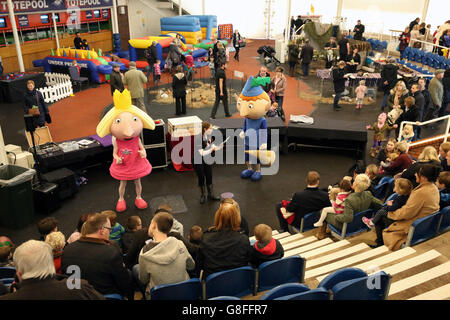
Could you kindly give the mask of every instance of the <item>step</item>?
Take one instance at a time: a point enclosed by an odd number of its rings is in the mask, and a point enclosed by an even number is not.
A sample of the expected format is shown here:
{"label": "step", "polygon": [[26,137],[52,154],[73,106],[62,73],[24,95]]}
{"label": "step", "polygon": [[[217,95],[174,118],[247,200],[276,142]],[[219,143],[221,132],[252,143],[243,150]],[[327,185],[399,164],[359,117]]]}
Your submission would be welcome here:
{"label": "step", "polygon": [[[351,267],[354,268],[358,268],[366,272],[369,269],[370,273],[379,272],[381,266],[389,263],[403,258],[409,255],[416,253],[416,250],[410,247],[402,249],[367,262],[357,265]],[[329,274],[318,277],[317,279],[319,282],[323,280]]]}
{"label": "step", "polygon": [[297,234],[286,237],[278,241],[283,245],[297,240],[298,240],[304,237],[304,235],[302,234]]}
{"label": "step", "polygon": [[336,270],[350,266],[357,263],[371,258],[389,251],[389,249],[385,246],[381,246],[366,252],[330,264],[321,267],[306,271],[305,275],[305,279],[309,279],[320,275],[329,273]]}
{"label": "step", "polygon": [[302,256],[303,258],[308,259],[334,250],[339,249],[350,244],[351,243],[347,240],[340,240],[342,241],[335,242],[331,244],[327,245],[311,251],[305,252]]}
{"label": "step", "polygon": [[407,300],[445,300],[450,298],[450,283],[440,287],[432,290],[409,299]]}
{"label": "step", "polygon": [[318,265],[324,264],[324,263],[339,259],[346,256],[350,255],[363,250],[365,249],[369,249],[368,245],[364,243],[360,243],[360,244],[341,250],[328,255],[322,256],[322,257],[311,260],[307,260],[306,265],[306,269],[311,268]]}
{"label": "step", "polygon": [[274,235],[273,234],[273,238],[279,240],[283,238],[287,237],[291,235],[289,232],[285,232],[281,233],[278,234]]}
{"label": "step", "polygon": [[290,250],[310,243],[319,240],[314,236],[310,236],[297,241],[292,242],[282,246],[285,252]]}
{"label": "step", "polygon": [[[272,236],[275,236],[276,235],[280,233],[276,230],[273,230],[272,232]],[[256,241],[256,240],[255,236],[253,236],[248,239],[251,241]]]}
{"label": "step", "polygon": [[333,243],[333,240],[329,238],[325,238],[325,239],[318,241],[313,242],[307,245],[291,250],[289,251],[293,251],[297,252],[294,254],[300,254],[305,252],[310,251],[317,248],[322,247],[331,243]]}
{"label": "step", "polygon": [[438,251],[434,250],[431,250],[417,256],[401,262],[392,266],[385,268],[381,270],[391,275],[392,276],[404,271],[415,267],[432,260],[441,256],[441,255]]}
{"label": "step", "polygon": [[448,262],[422,272],[410,277],[403,279],[392,284],[389,291],[389,296],[395,295],[395,294],[411,288],[431,280],[445,275],[450,272],[450,260]]}

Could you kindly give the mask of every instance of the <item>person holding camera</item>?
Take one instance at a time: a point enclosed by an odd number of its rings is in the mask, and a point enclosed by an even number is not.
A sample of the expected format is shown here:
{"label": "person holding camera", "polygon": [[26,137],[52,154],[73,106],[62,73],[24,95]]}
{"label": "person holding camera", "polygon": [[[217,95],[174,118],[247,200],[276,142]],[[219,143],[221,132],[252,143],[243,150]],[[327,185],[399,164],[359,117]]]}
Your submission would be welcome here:
{"label": "person holding camera", "polygon": [[35,88],[35,84],[33,80],[27,80],[27,90],[25,94],[25,101],[24,110],[25,114],[33,115],[33,124],[35,128],[45,126],[46,122],[50,124],[51,123],[51,119],[48,107],[44,100],[42,94]]}

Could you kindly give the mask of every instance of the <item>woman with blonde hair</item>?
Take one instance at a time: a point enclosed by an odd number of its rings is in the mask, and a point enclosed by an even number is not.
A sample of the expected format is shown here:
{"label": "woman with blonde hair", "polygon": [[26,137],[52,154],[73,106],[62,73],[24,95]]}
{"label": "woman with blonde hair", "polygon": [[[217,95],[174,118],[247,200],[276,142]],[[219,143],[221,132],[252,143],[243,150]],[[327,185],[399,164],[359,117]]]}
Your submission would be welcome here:
{"label": "woman with blonde hair", "polygon": [[404,102],[405,98],[409,96],[409,92],[404,81],[398,81],[393,89],[390,90],[390,94],[388,98],[387,104],[389,108],[389,111],[393,109],[394,106],[400,106],[404,111],[405,107],[405,106]]}
{"label": "woman with blonde hair", "polygon": [[238,203],[232,199],[224,199],[221,203],[219,208],[216,212],[213,226],[203,233],[203,239],[199,248],[198,261],[199,269],[203,271],[203,280],[212,273],[244,266],[247,266],[250,260],[251,248],[248,236],[239,232],[241,223],[240,209]]}
{"label": "woman with blonde hair", "polygon": [[419,172],[420,168],[425,164],[429,164],[435,166],[439,168],[439,173],[442,169],[441,166],[441,162],[440,162],[438,153],[435,147],[431,146],[426,146],[423,150],[419,156],[418,161],[413,164],[406,170],[402,173],[401,178],[404,178],[410,180],[414,188],[417,187],[418,183],[417,184],[415,174]]}
{"label": "woman with blonde hair", "polygon": [[423,37],[420,32],[420,27],[419,25],[415,25],[411,31],[410,34],[410,41],[409,46],[415,48],[420,48],[422,43],[414,41],[415,40],[422,40],[423,38]]}

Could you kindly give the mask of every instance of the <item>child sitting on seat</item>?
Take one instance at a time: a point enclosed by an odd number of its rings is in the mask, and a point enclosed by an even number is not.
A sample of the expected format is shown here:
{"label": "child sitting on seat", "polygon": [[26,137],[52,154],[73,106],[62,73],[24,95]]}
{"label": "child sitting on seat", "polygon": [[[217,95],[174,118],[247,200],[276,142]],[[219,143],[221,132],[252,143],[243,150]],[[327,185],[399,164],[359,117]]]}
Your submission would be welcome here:
{"label": "child sitting on seat", "polygon": [[442,172],[441,172],[436,182],[436,186],[438,187],[440,194],[440,210],[450,205],[450,171],[444,171]]}
{"label": "child sitting on seat", "polygon": [[399,178],[395,180],[394,190],[398,195],[394,200],[390,200],[378,210],[372,218],[362,217],[362,221],[370,228],[374,228],[376,223],[378,223],[383,217],[387,217],[388,212],[392,212],[404,206],[406,203],[413,188],[412,183],[407,179],[403,178]]}
{"label": "child sitting on seat", "polygon": [[14,244],[8,237],[4,236],[0,236],[0,267],[14,267],[14,263],[12,259],[12,251],[14,247]]}
{"label": "child sitting on seat", "polygon": [[53,232],[47,235],[45,241],[48,245],[49,244],[52,249],[53,256],[55,269],[57,274],[62,274],[61,267],[61,259],[66,242],[65,237],[61,232],[57,231],[58,232]]}
{"label": "child sitting on seat", "polygon": [[134,235],[135,232],[142,229],[142,222],[140,217],[135,215],[134,215],[128,218],[126,225],[126,230],[124,234],[122,236],[122,250],[123,254],[127,254],[129,249],[133,243]]}
{"label": "child sitting on seat", "polygon": [[347,179],[342,179],[339,184],[339,188],[332,188],[329,194],[330,202],[332,203],[332,207],[327,207],[323,208],[321,214],[320,218],[318,222],[314,223],[314,227],[321,227],[323,224],[323,222],[326,218],[328,213],[342,214],[344,212],[345,204],[345,200],[349,195],[352,191],[352,187],[351,182]]}
{"label": "child sitting on seat", "polygon": [[254,234],[257,241],[255,243],[252,248],[251,257],[250,261],[253,266],[256,267],[265,262],[273,260],[282,258],[284,255],[284,250],[280,242],[272,237],[272,228],[265,224],[258,224],[254,229]]}
{"label": "child sitting on seat", "polygon": [[116,242],[121,249],[122,246],[122,242],[121,240],[122,236],[125,232],[125,230],[123,226],[117,222],[117,215],[115,211],[111,210],[107,210],[100,212],[103,214],[107,214],[108,217],[110,221],[111,227],[109,239]]}

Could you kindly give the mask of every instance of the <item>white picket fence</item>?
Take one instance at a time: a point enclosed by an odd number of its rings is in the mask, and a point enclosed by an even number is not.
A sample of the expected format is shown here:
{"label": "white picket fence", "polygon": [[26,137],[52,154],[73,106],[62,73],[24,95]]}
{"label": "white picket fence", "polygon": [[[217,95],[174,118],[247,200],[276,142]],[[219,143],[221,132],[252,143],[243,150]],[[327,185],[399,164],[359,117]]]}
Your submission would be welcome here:
{"label": "white picket fence", "polygon": [[42,93],[45,103],[51,103],[60,100],[73,94],[72,84],[69,75],[65,74],[53,73],[45,73],[47,87],[37,89]]}

